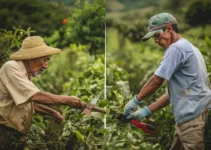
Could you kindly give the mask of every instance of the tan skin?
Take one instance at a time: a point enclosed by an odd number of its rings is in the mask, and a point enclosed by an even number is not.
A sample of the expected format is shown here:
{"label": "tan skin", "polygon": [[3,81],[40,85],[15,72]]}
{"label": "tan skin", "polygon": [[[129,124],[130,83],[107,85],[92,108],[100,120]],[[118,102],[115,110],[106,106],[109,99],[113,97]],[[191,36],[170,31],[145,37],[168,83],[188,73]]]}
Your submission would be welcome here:
{"label": "tan skin", "polygon": [[[78,97],[74,96],[58,95],[57,95],[42,91],[41,91],[37,93],[30,98],[31,101],[34,102],[34,108],[35,112],[37,112],[41,114],[52,116],[55,120],[56,122],[60,122],[64,120],[64,117],[57,111],[51,108],[44,106],[45,105],[66,105],[70,106],[74,108],[84,108],[85,106],[85,104],[81,102],[81,101]],[[30,70],[30,61],[31,61],[31,65],[33,72],[34,70],[35,77],[43,72],[41,71],[48,68],[48,63],[50,59],[50,56],[45,56],[43,57],[37,58],[30,60],[26,60],[23,61],[28,75],[29,80],[30,79],[32,75],[32,73]]]}
{"label": "tan skin", "polygon": [[[139,101],[145,98],[153,93],[158,89],[160,88],[163,83],[165,79],[162,78],[158,76],[154,75],[152,77],[148,79],[148,80],[143,87],[137,96],[137,100],[139,100]],[[169,46],[173,43],[179,40],[180,36],[180,35],[175,32],[172,28],[171,25],[167,25],[164,32],[159,35],[160,36],[155,38],[155,43],[156,43],[160,46],[166,49]],[[152,112],[153,112],[162,108],[169,104],[169,97],[167,93],[165,93],[158,99],[153,103],[148,106],[149,110]]]}

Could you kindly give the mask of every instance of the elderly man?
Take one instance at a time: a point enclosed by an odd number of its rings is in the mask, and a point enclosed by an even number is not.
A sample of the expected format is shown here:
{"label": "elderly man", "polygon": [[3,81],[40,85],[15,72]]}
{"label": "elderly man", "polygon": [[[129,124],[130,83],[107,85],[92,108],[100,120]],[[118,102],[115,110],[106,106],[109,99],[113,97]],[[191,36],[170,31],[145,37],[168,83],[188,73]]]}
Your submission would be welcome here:
{"label": "elderly man", "polygon": [[52,116],[55,120],[60,122],[64,119],[62,115],[57,111],[43,105],[41,104],[50,104],[55,105],[62,104],[67,105],[74,108],[83,108],[85,105],[79,98],[74,96],[56,95],[46,92],[39,90],[31,81],[32,77],[35,77],[40,74],[43,70],[48,68],[48,63],[51,55],[60,53],[59,49],[50,47],[45,44],[44,39],[38,36],[33,36],[25,38],[21,46],[20,50],[10,55],[11,60],[5,63],[2,67],[0,71],[0,150],[21,149],[22,144],[19,145],[21,147],[14,147],[18,145],[15,145],[10,144],[17,140],[16,144],[20,139],[24,135],[28,132],[31,126],[33,113],[36,112]]}
{"label": "elderly man", "polygon": [[[187,40],[183,38],[178,34],[179,30],[177,26],[177,21],[170,13],[163,13],[152,16],[148,23],[148,28],[149,32],[143,37],[143,42],[152,37],[157,44],[165,49],[164,55],[160,65],[153,76],[148,80],[137,96],[136,96],[126,104],[124,112],[128,119],[132,118],[140,120],[147,116],[151,115],[155,111],[171,103],[172,109],[176,123],[176,128],[173,142],[171,150],[186,150],[190,149],[195,150],[204,150],[204,127],[207,116],[207,112],[211,98],[211,91],[206,66],[204,60],[200,51]],[[133,112],[138,104],[141,104],[143,99],[144,99],[149,95],[155,92],[162,84],[165,79],[167,82],[168,92],[163,95],[156,101],[149,106],[145,106],[141,109]]]}

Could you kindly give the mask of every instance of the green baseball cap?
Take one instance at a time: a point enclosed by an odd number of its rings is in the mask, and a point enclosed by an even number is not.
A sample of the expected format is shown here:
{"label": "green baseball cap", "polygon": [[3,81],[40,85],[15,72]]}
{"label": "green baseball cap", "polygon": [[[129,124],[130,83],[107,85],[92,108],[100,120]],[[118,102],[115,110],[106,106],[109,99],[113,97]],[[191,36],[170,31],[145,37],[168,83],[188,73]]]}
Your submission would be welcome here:
{"label": "green baseball cap", "polygon": [[159,13],[161,14],[157,14],[151,17],[148,23],[148,31],[149,31],[142,39],[143,41],[147,41],[150,38],[159,30],[165,27],[166,25],[171,24],[171,25],[173,24],[177,24],[177,21],[171,14],[167,13]]}

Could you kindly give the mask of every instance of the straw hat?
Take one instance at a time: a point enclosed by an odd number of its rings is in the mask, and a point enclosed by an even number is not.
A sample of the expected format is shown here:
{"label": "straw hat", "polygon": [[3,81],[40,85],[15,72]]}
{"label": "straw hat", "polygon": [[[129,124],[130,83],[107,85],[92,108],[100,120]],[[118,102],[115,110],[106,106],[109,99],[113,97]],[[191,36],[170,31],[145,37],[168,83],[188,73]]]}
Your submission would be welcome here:
{"label": "straw hat", "polygon": [[50,55],[55,54],[57,54],[61,52],[61,50],[59,49],[48,46],[46,44],[43,38],[42,38],[38,36],[31,36],[24,39],[20,49],[16,52],[10,55],[10,59],[13,60],[25,60],[32,59],[36,58]]}

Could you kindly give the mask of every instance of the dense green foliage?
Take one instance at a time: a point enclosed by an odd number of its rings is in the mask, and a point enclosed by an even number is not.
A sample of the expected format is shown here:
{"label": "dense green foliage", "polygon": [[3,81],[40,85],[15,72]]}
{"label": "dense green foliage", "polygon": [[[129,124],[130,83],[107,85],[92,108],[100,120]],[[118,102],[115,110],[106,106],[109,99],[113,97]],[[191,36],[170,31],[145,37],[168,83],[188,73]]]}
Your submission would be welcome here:
{"label": "dense green foliage", "polygon": [[[152,136],[144,133],[140,129],[132,128],[127,124],[123,124],[111,116],[109,112],[111,108],[117,111],[122,112],[125,104],[131,96],[127,79],[127,73],[120,68],[114,65],[107,66],[106,80],[107,84],[106,93],[106,99],[104,99],[102,94],[104,90],[104,82],[103,78],[104,66],[102,58],[98,58],[97,62],[90,67],[83,75],[76,78],[71,82],[67,82],[64,86],[64,92],[67,93],[67,90],[71,94],[77,95],[87,102],[90,101],[94,97],[99,96],[99,99],[97,105],[102,107],[106,106],[107,110],[106,119],[106,124],[105,121],[105,116],[97,112],[92,111],[89,115],[83,116],[79,113],[80,111],[76,110],[66,107],[63,110],[66,120],[64,124],[63,132],[60,138],[64,143],[67,143],[66,149],[129,149],[152,149],[162,147],[158,144],[156,144],[157,138],[156,134]],[[149,140],[152,143],[148,143]]]}
{"label": "dense green foliage", "polygon": [[20,27],[24,29],[26,29],[30,27],[34,30],[36,30],[36,34],[39,35],[43,35],[48,36],[50,35],[62,25],[62,20],[70,15],[70,11],[68,8],[63,5],[59,5],[56,3],[51,3],[41,0],[36,0],[32,2],[31,0],[20,0],[22,1],[13,0],[7,1],[9,0],[1,0],[0,3],[0,28],[10,30],[14,27]]}
{"label": "dense green foliage", "polygon": [[[156,1],[152,0],[148,0],[147,2],[144,0],[133,0],[133,3],[130,2],[132,1],[124,0],[116,0],[115,2],[112,0],[107,0],[107,6],[110,6],[106,8],[108,9],[107,10],[108,12],[114,10],[115,8],[115,11],[122,11],[131,9],[142,8],[149,6],[153,6],[158,4],[161,1],[159,0]],[[119,7],[115,5],[115,6],[112,4],[117,4],[122,5],[118,8]]]}
{"label": "dense green foliage", "polygon": [[64,4],[68,6],[74,6],[74,5],[76,1],[74,0],[45,0],[50,2],[54,1],[52,2],[57,2],[59,4]]}
{"label": "dense green foliage", "polygon": [[[85,147],[92,146],[89,141],[93,138],[86,137],[89,135],[89,132],[93,132],[94,126],[97,128],[97,127],[101,127],[103,124],[102,117],[99,116],[99,113],[95,116],[82,117],[81,110],[75,110],[68,107],[63,108],[63,113],[65,117],[66,121],[64,122],[64,126],[62,135],[61,135],[60,139],[67,144],[68,149],[78,149],[81,147],[87,148]],[[68,94],[69,95],[75,95],[81,98],[84,102],[89,103],[94,97],[98,97],[99,98],[98,102],[102,102],[100,101],[104,99],[104,57],[98,57],[96,61],[92,64],[91,62],[90,67],[84,71],[82,75],[71,79],[70,81],[64,84],[64,93]]]}
{"label": "dense green foliage", "polygon": [[78,4],[78,8],[74,10],[76,11],[75,15],[70,18],[70,27],[72,28],[67,29],[66,33],[67,39],[72,39],[73,42],[77,44],[88,44],[90,47],[90,54],[94,54],[98,51],[99,51],[104,54],[104,47],[105,41],[104,43],[105,33],[105,24],[104,20],[105,14],[105,4],[104,0],[95,0],[93,4],[92,2],[91,4],[86,1],[84,3],[81,7],[81,3]]}
{"label": "dense green foliage", "polygon": [[0,66],[2,66],[8,59],[9,61],[9,56],[12,52],[16,51],[20,48],[22,40],[26,37],[31,35],[29,34],[36,32],[29,28],[26,30],[24,30],[20,28],[13,28],[13,30],[9,30],[3,29],[0,30],[0,62]]}
{"label": "dense green foliage", "polygon": [[211,17],[210,19],[211,9],[211,2],[205,1],[198,1],[194,3],[189,7],[185,17],[185,19],[188,21],[186,22],[192,26],[204,25],[209,24],[211,23]]}
{"label": "dense green foliage", "polygon": [[105,16],[105,4],[104,0],[98,0],[90,1],[92,2],[85,0],[87,1],[82,2],[78,2],[72,12],[71,16],[68,16],[68,20],[66,24],[59,29],[59,30],[54,32],[54,33],[48,40],[50,43],[56,46],[62,47],[69,46],[70,43],[73,43],[85,45],[89,46],[87,48],[91,55],[96,54],[103,54],[104,52],[105,38],[105,24],[104,20]]}
{"label": "dense green foliage", "polygon": [[[56,90],[63,91],[59,94],[68,95],[74,95],[80,97],[83,102],[89,103],[93,97],[99,96],[99,102],[104,99],[104,56],[92,57],[84,50],[82,46],[78,47],[71,46],[73,48],[63,50],[59,58],[56,56],[51,59],[51,64],[49,64],[48,72],[46,72],[39,78],[37,78],[35,82],[38,87],[43,88],[52,86],[56,87],[56,84],[62,84],[64,88]],[[82,118],[81,110],[74,109],[67,106],[56,107],[64,116],[65,120],[61,125],[57,125],[51,120],[46,120],[47,118],[39,116],[35,116],[34,120],[33,125],[28,136],[28,140],[29,148],[33,150],[37,148],[40,149],[61,150],[66,149],[77,149],[82,146],[89,146],[82,142],[87,140],[87,134],[91,130],[90,123],[91,119],[88,117],[84,122]],[[55,76],[51,73],[56,73],[57,70],[61,70],[59,77],[65,79],[65,74],[69,76],[68,80],[57,80],[58,76]],[[45,135],[40,134],[41,130],[45,130]],[[72,63],[67,62],[75,57]],[[67,53],[73,55],[72,57],[68,57]],[[56,89],[45,89],[48,90],[53,91]],[[98,123],[103,124],[103,121]],[[51,81],[54,81],[53,85]],[[92,125],[93,127],[94,121]]]}
{"label": "dense green foliage", "polygon": [[[41,88],[44,90],[50,91],[54,93],[62,93],[62,86],[64,82],[68,81],[71,76],[73,77],[77,76],[82,73],[87,66],[86,62],[88,63],[94,61],[95,56],[89,56],[88,53],[97,55],[104,55],[104,23],[105,7],[103,1],[97,1],[93,3],[86,1],[85,2],[77,4],[77,7],[73,9],[72,15],[66,24],[60,27],[60,29],[55,31],[53,35],[45,38],[47,43],[55,47],[59,47],[61,48],[66,47],[67,49],[71,49],[71,51],[66,51],[59,56],[54,58],[50,64],[51,65],[55,66],[48,69],[46,75],[42,76],[42,79],[37,80],[38,85],[41,85]],[[83,32],[83,26],[91,32],[89,33]],[[64,64],[69,64],[62,67],[58,67]],[[87,51],[86,56],[83,51]],[[52,84],[52,83],[53,80],[57,81]],[[83,17],[85,13],[87,17]],[[84,23],[88,23],[86,27]],[[75,63],[77,60],[79,63]],[[67,70],[64,73],[63,70]],[[63,78],[58,78],[60,76]]]}

